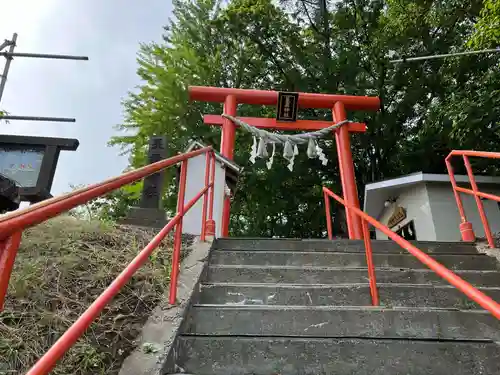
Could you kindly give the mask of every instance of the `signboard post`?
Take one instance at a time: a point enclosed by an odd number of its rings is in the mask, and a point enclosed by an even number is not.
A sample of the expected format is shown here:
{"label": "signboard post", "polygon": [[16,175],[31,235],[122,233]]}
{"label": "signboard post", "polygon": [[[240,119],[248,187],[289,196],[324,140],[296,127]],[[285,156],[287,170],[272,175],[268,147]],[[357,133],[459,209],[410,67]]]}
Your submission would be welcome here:
{"label": "signboard post", "polygon": [[[164,172],[159,172],[149,176],[144,179],[142,195],[139,207],[132,207],[127,217],[120,222],[123,224],[134,225],[138,226],[158,228],[163,228],[166,224],[166,215],[162,205],[162,198],[164,179]],[[149,139],[148,160],[148,165],[167,158],[167,141],[165,136],[154,136]]]}

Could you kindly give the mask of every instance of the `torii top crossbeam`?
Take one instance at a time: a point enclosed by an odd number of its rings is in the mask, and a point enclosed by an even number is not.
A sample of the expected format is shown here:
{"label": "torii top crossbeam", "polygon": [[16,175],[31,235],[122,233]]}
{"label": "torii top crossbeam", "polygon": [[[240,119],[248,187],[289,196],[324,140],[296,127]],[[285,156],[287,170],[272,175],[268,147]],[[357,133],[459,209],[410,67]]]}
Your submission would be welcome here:
{"label": "torii top crossbeam", "polygon": [[[189,86],[189,96],[190,100],[207,102],[215,102],[224,103],[228,96],[234,96],[237,103],[259,105],[276,105],[278,101],[278,91],[245,89],[211,87],[197,86]],[[342,102],[346,110],[358,110],[377,111],[380,107],[380,99],[377,97],[344,95],[311,93],[299,93],[299,99],[298,103],[300,108],[319,108],[332,109],[336,102]]]}

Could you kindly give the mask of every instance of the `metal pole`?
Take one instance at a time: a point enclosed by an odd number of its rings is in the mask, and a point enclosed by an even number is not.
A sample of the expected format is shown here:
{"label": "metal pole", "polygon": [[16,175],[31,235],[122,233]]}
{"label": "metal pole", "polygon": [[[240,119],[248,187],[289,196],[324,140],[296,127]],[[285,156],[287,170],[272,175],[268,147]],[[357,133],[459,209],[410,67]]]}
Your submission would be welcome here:
{"label": "metal pole", "polygon": [[0,52],[0,55],[6,57],[6,58],[19,57],[41,58],[52,59],[75,60],[82,60],[87,61],[90,59],[86,56],[81,56],[63,55],[47,54],[25,53],[14,53],[10,51],[8,52]]}
{"label": "metal pole", "polygon": [[206,232],[206,226],[208,203],[209,185],[210,169],[211,153],[207,151],[206,155],[205,176],[205,187],[207,188],[207,192],[205,193],[203,198],[202,215],[201,237],[201,241],[205,242]]}
{"label": "metal pole", "polygon": [[0,312],[3,311],[4,304],[6,296],[10,278],[12,271],[14,263],[19,247],[22,235],[22,231],[17,231],[5,239],[0,242]]}
{"label": "metal pole", "polygon": [[330,203],[330,199],[326,192],[324,192],[325,211],[326,217],[328,240],[333,240],[333,235],[331,218]]}
{"label": "metal pole", "polygon": [[363,219],[361,219],[362,225],[363,236],[365,248],[366,257],[368,272],[369,280],[370,292],[372,299],[372,306],[379,306],[379,298],[377,286],[376,281],[376,277],[374,264],[373,259],[373,254],[370,236],[369,229],[367,222]]}
{"label": "metal pole", "polygon": [[[0,46],[0,51],[7,46],[9,46],[9,50],[5,52],[0,52],[0,56],[6,57],[6,61],[3,73],[0,77],[0,103],[3,95],[11,62],[14,57],[48,58],[49,59],[78,60],[90,60],[87,56],[58,55],[52,54],[22,53],[15,53],[14,50],[16,46],[17,38],[17,33],[14,33],[11,41],[5,40]],[[39,121],[62,122],[74,122],[77,121],[73,118],[45,117],[35,116],[20,116],[0,115],[0,120],[16,120]]]}
{"label": "metal pole", "polygon": [[184,209],[184,205],[187,173],[188,161],[184,160],[181,165],[180,180],[179,184],[177,208],[177,214],[182,215],[178,221],[175,229],[173,250],[172,259],[172,268],[170,282],[169,303],[172,305],[176,303],[177,287],[177,281],[179,272],[182,240],[182,236],[183,218],[185,213]]}
{"label": "metal pole", "polygon": [[0,115],[0,120],[17,120],[38,121],[59,122],[76,122],[76,118],[69,118],[51,117],[29,116],[18,116],[4,115]]}
{"label": "metal pole", "polygon": [[473,173],[472,167],[469,160],[468,156],[464,155],[463,154],[463,158],[469,179],[470,184],[474,193],[474,197],[477,205],[481,221],[483,225],[485,234],[490,248],[495,248],[495,242],[493,238],[488,220],[484,208],[483,203],[478,195],[479,190]]}
{"label": "metal pole", "polygon": [[447,54],[443,54],[424,56],[413,57],[397,59],[388,61],[391,63],[397,63],[413,61],[418,61],[425,60],[442,58],[451,57],[458,57],[468,55],[487,53],[491,53],[500,52],[500,48],[495,49],[488,49],[473,51],[467,51]]}
{"label": "metal pole", "polygon": [[[5,56],[6,60],[3,73],[1,76],[0,83],[0,103],[2,98],[10,66],[13,57],[9,56]],[[12,39],[9,49],[8,53],[12,54],[15,48],[17,39],[17,33],[14,33]]]}
{"label": "metal pole", "polygon": [[4,49],[6,47],[11,45],[12,43],[12,42],[6,39],[5,39],[3,43],[0,46],[0,51]]}

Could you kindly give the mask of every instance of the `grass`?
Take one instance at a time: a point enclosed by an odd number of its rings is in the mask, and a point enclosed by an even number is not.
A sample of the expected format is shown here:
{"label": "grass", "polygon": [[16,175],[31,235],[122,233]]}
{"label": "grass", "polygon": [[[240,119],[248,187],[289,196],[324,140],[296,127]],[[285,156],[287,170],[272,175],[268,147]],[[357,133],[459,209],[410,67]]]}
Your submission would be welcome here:
{"label": "grass", "polygon": [[[0,314],[0,375],[21,374],[31,367],[112,281],[119,273],[152,238],[158,231],[132,228],[105,223],[79,220],[69,216],[62,216],[25,231],[9,287],[5,308]],[[61,360],[51,374],[75,374],[79,375],[118,374],[122,362],[136,347],[135,340],[153,308],[160,302],[168,287],[170,271],[171,238],[167,238],[146,263],[106,308],[85,334]]]}

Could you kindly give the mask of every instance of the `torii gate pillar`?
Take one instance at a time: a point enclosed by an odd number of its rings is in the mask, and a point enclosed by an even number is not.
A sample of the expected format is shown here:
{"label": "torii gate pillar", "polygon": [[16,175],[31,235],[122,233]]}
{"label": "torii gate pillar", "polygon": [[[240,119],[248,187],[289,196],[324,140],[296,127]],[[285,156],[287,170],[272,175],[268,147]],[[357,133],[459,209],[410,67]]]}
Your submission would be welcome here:
{"label": "torii gate pillar", "polygon": [[[222,124],[221,141],[221,154],[229,160],[233,160],[234,156],[235,132],[236,131],[234,123],[228,119],[224,119]],[[222,220],[221,225],[222,226],[221,231],[222,236],[228,237],[229,233],[230,209],[230,196],[225,196],[223,204]],[[237,108],[237,102],[234,95],[229,95],[225,98],[223,110],[224,113],[232,116],[236,116]]]}
{"label": "torii gate pillar", "polygon": [[[279,92],[275,91],[210,87],[190,86],[189,91],[190,100],[224,103],[224,113],[236,117],[238,104],[271,105],[277,105]],[[332,110],[333,120],[337,122],[347,119],[346,110],[366,110],[377,111],[381,105],[378,97],[299,93],[298,105],[302,108],[328,108]],[[351,123],[335,131],[340,173],[344,199],[348,203],[359,209],[359,202],[350,142],[349,132],[366,132],[366,125],[361,123]],[[283,130],[302,130],[307,131],[318,130],[333,125],[327,121],[298,120],[294,122],[279,122],[272,118],[246,118],[242,117],[241,120],[259,128],[271,128]],[[235,138],[235,123],[218,115],[204,115],[204,122],[208,124],[222,125],[221,146],[221,155],[233,161]],[[363,239],[361,219],[347,209],[346,215],[350,239]],[[230,197],[225,197],[221,232],[224,237],[228,236],[230,209]]]}
{"label": "torii gate pillar", "polygon": [[[360,207],[356,182],[355,177],[354,165],[352,156],[349,132],[347,127],[342,126],[335,134],[339,164],[342,188],[344,197],[350,203],[358,208]],[[352,239],[363,239],[362,225],[360,217],[354,214],[349,214],[348,210],[346,210],[346,215],[349,237]],[[334,122],[339,122],[347,119],[344,103],[340,102],[336,102],[333,107],[332,115],[333,115]]]}

